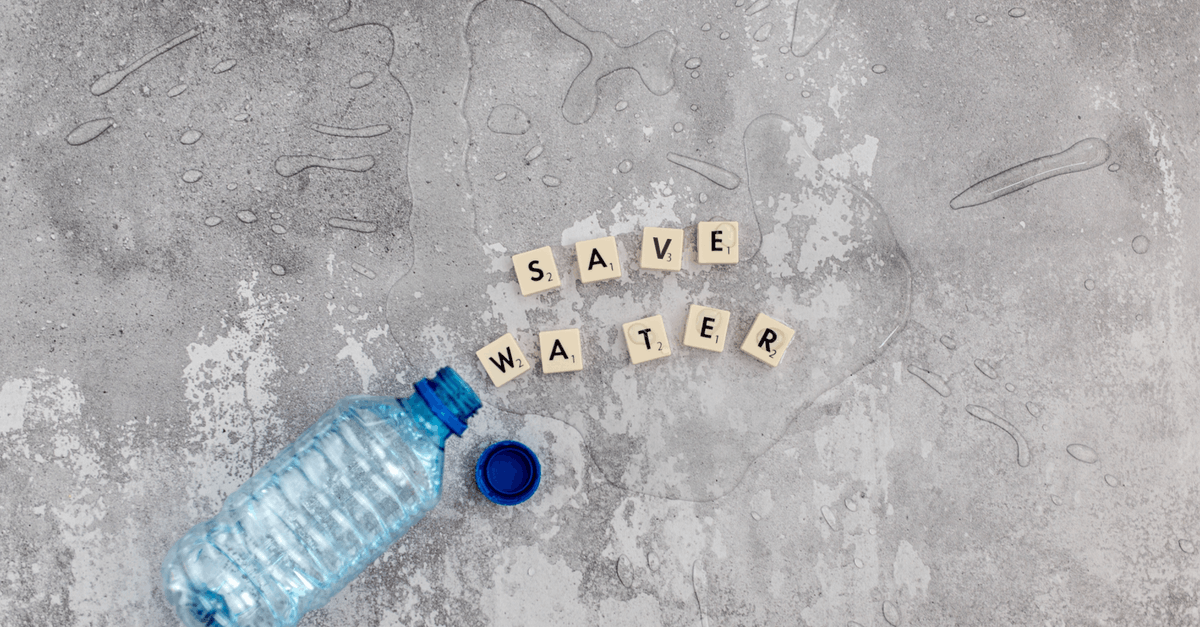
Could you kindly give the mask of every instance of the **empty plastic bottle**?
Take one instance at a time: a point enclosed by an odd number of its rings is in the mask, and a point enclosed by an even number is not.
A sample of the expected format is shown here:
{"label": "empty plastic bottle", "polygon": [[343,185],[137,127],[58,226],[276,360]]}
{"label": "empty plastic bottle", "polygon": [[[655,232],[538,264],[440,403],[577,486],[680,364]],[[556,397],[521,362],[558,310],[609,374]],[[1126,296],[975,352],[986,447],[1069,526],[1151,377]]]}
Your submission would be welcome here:
{"label": "empty plastic bottle", "polygon": [[343,399],[228,498],[217,516],[192,528],[170,549],[162,566],[164,593],[182,621],[189,626],[252,627],[293,627],[306,612],[322,606],[437,504],[441,493],[445,441],[451,433],[462,435],[468,419],[481,405],[477,396],[451,368],[442,368],[434,378],[415,383],[416,393],[407,398],[354,396]]}

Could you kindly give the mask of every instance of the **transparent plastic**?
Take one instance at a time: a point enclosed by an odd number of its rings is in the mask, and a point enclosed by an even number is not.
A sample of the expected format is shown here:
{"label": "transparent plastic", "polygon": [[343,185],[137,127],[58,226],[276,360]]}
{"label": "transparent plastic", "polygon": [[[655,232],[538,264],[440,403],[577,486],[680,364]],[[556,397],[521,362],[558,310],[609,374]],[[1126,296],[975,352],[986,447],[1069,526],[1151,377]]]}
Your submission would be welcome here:
{"label": "transparent plastic", "polygon": [[480,406],[479,399],[452,369],[443,368],[424,391],[437,397],[429,404],[420,392],[407,398],[356,396],[343,399],[228,498],[216,517],[192,527],[169,551],[162,567],[164,593],[188,627],[291,627],[308,611],[321,607],[436,505],[441,495],[444,443],[450,434],[464,430],[466,419]]}

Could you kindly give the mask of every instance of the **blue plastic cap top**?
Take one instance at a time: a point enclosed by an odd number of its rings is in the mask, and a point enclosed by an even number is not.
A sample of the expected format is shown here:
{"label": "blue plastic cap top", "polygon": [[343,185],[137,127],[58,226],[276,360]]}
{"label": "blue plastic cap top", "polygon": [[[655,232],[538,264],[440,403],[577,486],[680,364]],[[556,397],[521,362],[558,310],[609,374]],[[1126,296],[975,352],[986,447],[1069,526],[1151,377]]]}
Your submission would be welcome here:
{"label": "blue plastic cap top", "polygon": [[541,467],[538,457],[525,445],[517,441],[507,440],[490,445],[480,456],[476,465],[476,481],[482,493],[490,500],[498,504],[510,506],[521,503],[529,499],[540,485]]}

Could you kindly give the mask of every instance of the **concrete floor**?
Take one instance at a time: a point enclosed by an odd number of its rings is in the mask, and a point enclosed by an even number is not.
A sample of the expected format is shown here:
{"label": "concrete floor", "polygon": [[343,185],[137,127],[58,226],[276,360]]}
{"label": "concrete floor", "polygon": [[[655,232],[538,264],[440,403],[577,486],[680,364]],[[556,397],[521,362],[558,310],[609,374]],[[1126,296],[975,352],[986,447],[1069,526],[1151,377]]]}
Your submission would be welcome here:
{"label": "concrete floor", "polygon": [[[0,273],[7,329],[0,343],[0,625],[127,626],[176,624],[159,586],[166,548],[345,394],[409,395],[413,381],[453,364],[486,402],[463,439],[450,441],[440,506],[305,625],[1200,625],[1200,427],[1197,169],[1200,158],[1200,19],[1187,3],[708,1],[267,2],[11,3],[2,12]],[[539,331],[572,327],[582,331],[585,371],[551,376],[537,367],[501,389],[490,385],[474,351],[507,332],[533,357]],[[704,219],[739,223],[739,264],[698,265],[690,242],[681,273],[641,270],[637,258],[643,226],[693,229]],[[485,501],[473,483],[478,452],[499,439],[520,439],[540,455],[546,474],[533,500],[509,509]],[[519,296],[510,255],[552,245],[565,286],[538,296]],[[766,367],[737,348],[760,311],[798,331],[779,368]],[[615,234],[625,275],[619,281],[578,283],[574,242]],[[729,341],[721,354],[681,345],[689,302],[732,311]],[[662,314],[673,355],[630,366],[621,323]],[[1081,172],[1070,153],[986,179],[1092,137],[1110,150]],[[1032,177],[1046,179],[977,205],[953,210],[949,201],[978,181],[987,193]],[[182,41],[141,66],[139,58],[178,35]]]}

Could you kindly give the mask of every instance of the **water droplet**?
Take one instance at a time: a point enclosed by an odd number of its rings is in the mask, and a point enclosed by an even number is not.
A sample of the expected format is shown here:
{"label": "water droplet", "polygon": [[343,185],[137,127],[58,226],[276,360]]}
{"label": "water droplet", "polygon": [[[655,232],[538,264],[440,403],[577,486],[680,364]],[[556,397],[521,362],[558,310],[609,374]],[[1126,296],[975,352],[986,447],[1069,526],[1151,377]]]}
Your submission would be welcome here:
{"label": "water droplet", "polygon": [[1042,408],[1037,404],[1032,401],[1030,401],[1025,404],[1026,409],[1032,416],[1036,418],[1040,417],[1042,412]]}
{"label": "water droplet", "polygon": [[286,233],[286,229],[284,226],[277,224],[271,226],[271,230],[276,234],[281,235]]}
{"label": "water droplet", "polygon": [[507,175],[507,173],[502,171],[503,172],[500,172],[494,176],[494,180],[499,181],[501,181],[505,179]]}
{"label": "water droplet", "polygon": [[647,566],[651,572],[657,572],[660,567],[660,559],[658,555],[654,552],[650,552],[647,556]]}
{"label": "water droplet", "polygon": [[539,144],[531,148],[524,156],[523,160],[527,165],[539,157],[543,152],[543,146]]}
{"label": "water droplet", "polygon": [[358,314],[360,310],[359,307],[353,304],[351,304],[347,306],[347,310],[352,314]]}
{"label": "water droplet", "polygon": [[724,31],[722,31],[719,35],[719,39],[723,40],[727,40],[729,37],[729,33]]}
{"label": "water droplet", "polygon": [[741,7],[745,4],[745,0],[735,0],[734,6],[737,7]]}
{"label": "water droplet", "polygon": [[785,74],[785,79],[789,81],[793,81],[795,77],[794,73],[788,72],[790,73]]}
{"label": "water droplet", "polygon": [[869,528],[868,531],[869,535],[873,535],[872,536],[877,534],[877,530],[874,528]]}
{"label": "water droplet", "polygon": [[185,145],[191,145],[196,143],[202,137],[202,133],[193,129],[189,129],[182,134],[179,141]]}
{"label": "water droplet", "polygon": [[1017,18],[1024,17],[1026,14],[1026,9],[1019,7],[1013,7],[1008,13],[1010,17]]}
{"label": "water droplet", "polygon": [[808,98],[811,96],[811,92],[808,90],[802,90],[801,94],[802,98]]}
{"label": "water droplet", "polygon": [[277,212],[270,212],[270,217],[275,220],[279,220],[283,217],[281,213]]}
{"label": "water droplet", "polygon": [[352,263],[352,268],[355,272],[368,278],[369,279],[376,279],[376,273],[367,267],[357,263]]}
{"label": "water droplet", "polygon": [[510,104],[500,104],[493,108],[488,118],[487,123],[488,128],[495,133],[511,135],[521,135],[527,132],[531,125],[528,115],[520,108]]}
{"label": "water droplet", "polygon": [[844,502],[846,509],[852,512],[857,512],[857,503],[851,497],[847,497]]}
{"label": "water droplet", "polygon": [[707,202],[708,198],[708,197],[707,193],[703,192],[702,191],[699,195],[699,202],[703,204]]}
{"label": "water droplet", "polygon": [[850,621],[847,623],[847,627],[864,627],[861,624],[854,621]]}
{"label": "water droplet", "polygon": [[369,155],[350,158],[328,158],[311,155],[284,155],[275,160],[275,169],[278,174],[285,177],[293,176],[311,167],[318,167],[343,171],[356,172],[364,172],[372,168],[375,163],[374,158]]}
{"label": "water droplet", "polygon": [[316,123],[314,123],[309,126],[314,131],[324,134],[337,137],[354,138],[367,138],[379,136],[390,132],[391,128],[388,124],[381,124],[350,128],[333,126]]}
{"label": "water droplet", "polygon": [[690,76],[694,79],[699,78],[700,74],[699,70],[695,70],[691,72]]}
{"label": "water droplet", "polygon": [[702,32],[706,32],[710,31],[712,27],[711,23],[705,22],[701,27]]}
{"label": "water droplet", "polygon": [[930,371],[915,365],[909,365],[907,371],[924,382],[937,393],[943,397],[950,397],[951,391],[944,377],[939,374]]}
{"label": "water droplet", "polygon": [[746,9],[746,16],[752,16],[762,11],[770,6],[770,0],[757,0]]}
{"label": "water droplet", "polygon": [[701,175],[724,188],[731,190],[737,188],[740,183],[740,178],[734,173],[714,165],[675,153],[667,153],[668,161],[689,169]]}
{"label": "water droplet", "polygon": [[887,69],[886,65],[882,64],[876,64],[871,67],[871,71],[877,74],[886,73]]}
{"label": "water droplet", "polygon": [[684,65],[686,69],[693,70],[699,68],[702,62],[701,58],[697,57],[692,57],[687,60]]}
{"label": "water droplet", "polygon": [[633,166],[632,162],[628,160],[622,160],[618,165],[618,171],[622,173],[626,173],[630,172]]}
{"label": "water droplet", "polygon": [[535,569],[531,567],[527,570],[527,575],[529,576],[533,576],[535,573]]}
{"label": "water droplet", "polygon": [[1131,246],[1135,253],[1140,254],[1144,254],[1149,251],[1150,241],[1145,235],[1137,235],[1132,241]]}
{"label": "water droplet", "polygon": [[1056,495],[1052,495],[1051,500],[1054,505],[1058,506],[1062,505],[1062,499]]}
{"label": "water droplet", "polygon": [[228,184],[227,185],[227,189],[228,191],[232,191],[236,190],[238,186],[237,185],[236,183],[230,183]]}
{"label": "water droplet", "polygon": [[944,335],[939,338],[939,342],[946,348],[950,350],[954,350],[957,348],[957,344],[954,339],[947,335]]}
{"label": "water droplet", "polygon": [[623,100],[619,100],[615,105],[615,110],[622,111],[626,109],[628,105],[627,101]]}
{"label": "water droplet", "polygon": [[864,567],[864,562],[860,559],[855,557],[854,562],[855,566],[860,569]]}
{"label": "water droplet", "polygon": [[978,23],[985,23],[989,20],[985,14],[980,14],[976,16],[975,17],[975,21]]}
{"label": "water droplet", "polygon": [[239,220],[245,223],[252,223],[258,220],[256,215],[253,211],[247,210],[241,210],[236,214]]}
{"label": "water droplet", "polygon": [[990,379],[996,379],[998,375],[994,368],[990,364],[985,361],[980,359],[975,359],[974,364],[979,371]]}
{"label": "water droplet", "polygon": [[770,38],[772,30],[772,24],[769,22],[759,27],[752,35],[753,40],[757,42],[763,42]]}
{"label": "water droplet", "polygon": [[1085,289],[1089,291],[1094,290],[1096,286],[1095,280],[1089,278],[1085,280],[1084,285]]}
{"label": "water droplet", "polygon": [[681,123],[677,122],[673,127],[674,132],[679,133],[677,132],[682,132],[684,129],[684,125]]}
{"label": "water droplet", "polygon": [[174,86],[166,93],[169,98],[173,98],[178,96],[185,92],[188,88],[187,84],[182,83]]}
{"label": "water droplet", "polygon": [[690,109],[694,112],[699,110],[699,105],[695,104],[691,104],[693,105],[690,105]]}
{"label": "water droplet", "polygon": [[189,184],[197,182],[203,177],[203,173],[201,171],[194,169],[189,169],[181,174],[181,178],[184,182]]}
{"label": "water droplet", "polygon": [[1006,383],[1005,385],[1005,389],[1009,392],[1011,393],[1016,391],[1016,387],[1014,384],[1010,383]]}
{"label": "water droplet", "polygon": [[1030,462],[1030,452],[1027,442],[1021,433],[1010,423],[985,407],[974,405],[967,405],[966,411],[975,418],[988,422],[1000,428],[1010,435],[1016,442],[1018,449],[1017,461],[1019,466],[1024,467],[1028,466]]}
{"label": "water droplet", "polygon": [[832,509],[827,506],[821,506],[820,511],[823,518],[827,524],[832,530],[836,530],[837,524],[836,516]]}
{"label": "water droplet", "polygon": [[1195,546],[1192,541],[1185,539],[1179,539],[1178,544],[1179,548],[1184,552],[1188,554],[1194,554],[1196,550]]}
{"label": "water droplet", "polygon": [[217,64],[212,69],[213,74],[220,74],[229,71],[237,65],[237,60],[233,59],[226,59]]}
{"label": "water droplet", "polygon": [[1121,166],[1117,163],[1113,163],[1109,165],[1107,169],[1111,172],[1115,172],[1119,171],[1120,167]]}
{"label": "water droplet", "polygon": [[757,512],[751,511],[750,515],[752,519],[756,521],[760,521],[761,517]]}
{"label": "water droplet", "polygon": [[542,177],[542,181],[545,186],[552,188],[557,187],[561,184],[561,180],[554,176],[546,175]]}
{"label": "water droplet", "polygon": [[279,264],[275,264],[271,266],[271,272],[278,276],[282,276],[286,274],[286,270],[285,267]]}
{"label": "water droplet", "polygon": [[1114,476],[1110,474],[1106,474],[1104,478],[1106,484],[1112,487],[1119,487],[1119,480]]}
{"label": "water droplet", "polygon": [[892,626],[896,627],[900,624],[901,618],[899,609],[896,604],[890,601],[884,601],[882,605],[882,611],[884,619]]}
{"label": "water droplet", "polygon": [[215,216],[210,216],[204,219],[204,223],[206,226],[213,227],[218,225],[222,223],[222,218]]}
{"label": "water droplet", "polygon": [[1098,455],[1094,449],[1086,445],[1076,443],[1068,446],[1066,451],[1074,458],[1084,463],[1093,464],[1098,461]]}
{"label": "water droplet", "polygon": [[116,71],[106,73],[100,77],[91,85],[90,90],[93,95],[99,96],[113,89],[130,74],[158,56],[195,37],[201,33],[201,27],[193,27],[193,28],[173,39],[157,47],[144,55],[128,66]]}
{"label": "water droplet", "polygon": [[359,89],[370,84],[375,80],[376,75],[368,70],[354,75],[349,80],[349,86],[354,89]]}
{"label": "water droplet", "polygon": [[247,113],[241,113],[233,117],[234,121],[243,122],[248,121],[251,116]]}
{"label": "water droplet", "polygon": [[1035,159],[1009,169],[976,183],[950,201],[951,209],[959,209],[985,203],[1055,176],[1087,170],[1106,162],[1110,154],[1110,148],[1104,141],[1096,138],[1088,138],[1078,142],[1063,152]]}
{"label": "water droplet", "polygon": [[343,218],[335,217],[328,220],[329,226],[336,228],[355,231],[362,233],[374,233],[377,229],[377,225],[373,222],[353,220]]}
{"label": "water droplet", "polygon": [[116,122],[111,118],[100,118],[80,124],[67,135],[66,140],[69,145],[76,146],[84,144],[93,140],[113,126]]}

